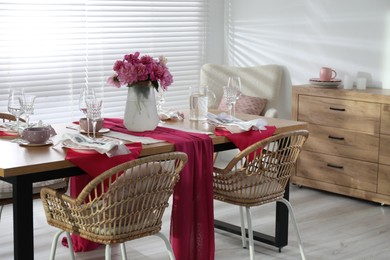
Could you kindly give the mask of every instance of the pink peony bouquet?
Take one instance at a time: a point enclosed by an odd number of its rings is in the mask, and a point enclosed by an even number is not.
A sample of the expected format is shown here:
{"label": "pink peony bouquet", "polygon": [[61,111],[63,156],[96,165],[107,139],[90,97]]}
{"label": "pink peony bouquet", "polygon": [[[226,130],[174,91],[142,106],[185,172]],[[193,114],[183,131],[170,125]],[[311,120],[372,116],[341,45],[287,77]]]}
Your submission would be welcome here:
{"label": "pink peony bouquet", "polygon": [[114,65],[113,69],[116,73],[112,76],[108,78],[107,83],[110,85],[117,87],[126,86],[130,87],[134,84],[143,85],[147,86],[148,81],[150,81],[157,91],[159,86],[165,91],[173,82],[173,78],[166,65],[167,60],[164,56],[160,56],[158,60],[154,59],[150,56],[146,55],[139,57],[140,53],[136,52],[133,54],[126,54],[123,60],[117,60]]}

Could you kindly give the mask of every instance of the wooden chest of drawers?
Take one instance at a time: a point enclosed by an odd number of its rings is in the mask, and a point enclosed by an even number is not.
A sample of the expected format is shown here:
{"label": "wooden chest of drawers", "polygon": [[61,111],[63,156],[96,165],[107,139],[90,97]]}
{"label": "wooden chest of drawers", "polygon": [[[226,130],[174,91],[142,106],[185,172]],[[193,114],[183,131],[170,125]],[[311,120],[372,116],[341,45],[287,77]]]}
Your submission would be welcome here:
{"label": "wooden chest of drawers", "polygon": [[390,90],[382,89],[368,89],[364,91],[350,90],[335,88],[325,88],[306,85],[293,87],[292,104],[292,116],[294,120],[309,122],[310,136],[298,161],[296,171],[291,180],[292,183],[336,193],[386,204],[390,204]]}

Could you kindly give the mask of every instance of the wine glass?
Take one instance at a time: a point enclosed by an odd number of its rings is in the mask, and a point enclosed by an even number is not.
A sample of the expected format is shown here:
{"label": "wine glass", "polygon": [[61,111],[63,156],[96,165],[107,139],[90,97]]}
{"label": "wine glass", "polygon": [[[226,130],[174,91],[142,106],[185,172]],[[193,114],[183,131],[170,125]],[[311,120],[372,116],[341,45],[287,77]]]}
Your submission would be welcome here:
{"label": "wine glass", "polygon": [[[87,109],[87,119],[90,120],[91,120],[92,123],[93,139],[96,139],[96,125],[99,118],[100,120],[101,116],[102,100],[100,99],[89,99],[86,101]],[[89,125],[89,121],[88,122],[87,124]]]}
{"label": "wine glass", "polygon": [[34,110],[34,104],[36,96],[32,95],[26,95],[26,93],[23,97],[22,102],[22,106],[24,113],[26,121],[26,126],[29,127],[29,119],[31,114],[33,114]]}
{"label": "wine glass", "polygon": [[89,128],[89,120],[87,116],[87,101],[96,99],[96,97],[94,89],[86,87],[81,90],[79,98],[79,107],[80,111],[82,111],[84,115],[87,119],[87,130],[88,128],[87,135],[89,136],[90,129]]}
{"label": "wine glass", "polygon": [[90,100],[96,99],[96,97],[94,89],[86,87],[81,90],[79,98],[79,106],[80,112],[81,110],[86,117],[87,114],[87,101]]}
{"label": "wine glass", "polygon": [[157,108],[158,114],[160,114],[164,112],[163,104],[164,106],[166,99],[166,91],[162,90],[158,90],[160,91],[156,91],[157,99]]}
{"label": "wine glass", "polygon": [[167,112],[164,108],[163,105],[165,104],[166,98],[166,91],[165,91],[161,89],[160,90],[156,90],[157,99],[156,100],[157,113],[159,117],[159,124],[165,124],[165,123],[162,119],[163,117],[164,119],[166,115],[164,114]]}
{"label": "wine glass", "polygon": [[24,113],[22,103],[24,93],[22,89],[11,89],[9,94],[8,101],[8,110],[11,114],[15,116],[16,120],[16,131],[18,135],[19,137],[20,135],[19,129],[20,127],[20,116]]}
{"label": "wine glass", "polygon": [[234,76],[228,78],[228,84],[227,86],[230,90],[231,96],[231,108],[233,111],[233,116],[235,116],[235,105],[241,94],[241,81],[240,77],[236,76]]}

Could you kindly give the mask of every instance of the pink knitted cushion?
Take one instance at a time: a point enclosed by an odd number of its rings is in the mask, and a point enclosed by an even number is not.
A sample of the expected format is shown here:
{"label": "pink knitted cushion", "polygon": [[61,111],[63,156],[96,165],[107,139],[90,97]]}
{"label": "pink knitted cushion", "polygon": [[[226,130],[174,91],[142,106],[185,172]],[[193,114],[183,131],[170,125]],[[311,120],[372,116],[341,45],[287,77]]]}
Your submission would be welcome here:
{"label": "pink knitted cushion", "polygon": [[[256,115],[260,115],[261,113],[264,109],[267,103],[267,99],[264,99],[259,97],[255,97],[251,96],[241,95],[237,102],[236,103],[235,111],[239,113],[243,113]],[[225,98],[222,98],[220,103],[218,109],[224,111],[228,111],[228,107],[224,99]]]}

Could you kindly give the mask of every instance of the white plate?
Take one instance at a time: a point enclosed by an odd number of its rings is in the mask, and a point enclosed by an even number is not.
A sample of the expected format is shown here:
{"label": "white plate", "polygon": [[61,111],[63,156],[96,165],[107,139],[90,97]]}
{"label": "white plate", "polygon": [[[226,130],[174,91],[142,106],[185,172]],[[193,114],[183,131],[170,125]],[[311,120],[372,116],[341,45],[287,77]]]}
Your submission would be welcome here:
{"label": "white plate", "polygon": [[335,79],[328,81],[323,81],[317,78],[312,78],[308,81],[312,84],[318,86],[335,87],[339,86],[342,82],[340,79]]}
{"label": "white plate", "polygon": [[21,139],[23,140],[19,141],[19,145],[23,146],[34,147],[45,146],[53,144],[53,141],[52,140],[48,140],[44,143],[39,144],[33,143],[31,143],[26,140]]}
{"label": "white plate", "polygon": [[[100,129],[97,133],[98,134],[102,134],[110,132],[110,129],[106,128],[104,128]],[[83,134],[87,134],[87,131],[83,130],[84,129],[79,129],[79,132]],[[90,134],[93,134],[92,130],[91,132],[90,130]]]}

